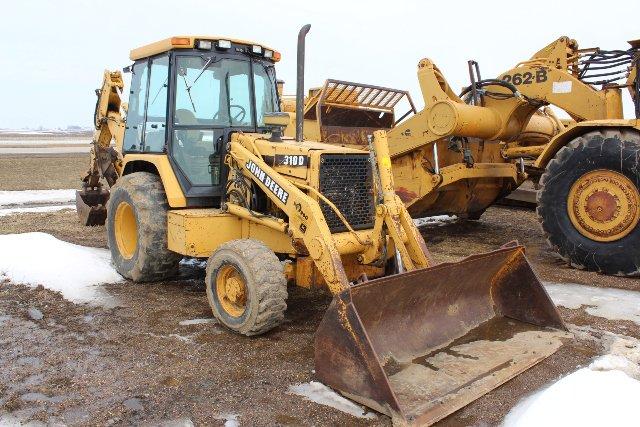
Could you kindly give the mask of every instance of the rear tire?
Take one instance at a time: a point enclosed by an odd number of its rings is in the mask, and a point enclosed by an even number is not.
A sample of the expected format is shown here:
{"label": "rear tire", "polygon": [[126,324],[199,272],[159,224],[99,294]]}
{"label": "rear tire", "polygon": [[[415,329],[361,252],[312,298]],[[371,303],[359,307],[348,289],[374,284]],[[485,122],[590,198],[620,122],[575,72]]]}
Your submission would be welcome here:
{"label": "rear tire", "polygon": [[222,244],[210,257],[207,263],[205,283],[208,301],[215,317],[231,330],[247,336],[262,334],[277,326],[283,321],[286,308],[287,290],[287,283],[282,264],[273,251],[261,242],[251,239],[239,239]]}
{"label": "rear tire", "polygon": [[112,188],[111,195],[107,204],[107,228],[108,244],[116,270],[123,276],[136,282],[155,281],[169,278],[177,274],[179,263],[182,256],[167,249],[167,214],[169,207],[160,177],[147,172],[137,172],[120,177]]}
{"label": "rear tire", "polygon": [[640,274],[640,227],[637,222],[640,208],[637,202],[640,198],[639,185],[640,135],[630,130],[607,129],[588,133],[575,139],[560,150],[548,165],[540,180],[537,213],[549,245],[566,261],[574,267],[609,274],[631,276]]}

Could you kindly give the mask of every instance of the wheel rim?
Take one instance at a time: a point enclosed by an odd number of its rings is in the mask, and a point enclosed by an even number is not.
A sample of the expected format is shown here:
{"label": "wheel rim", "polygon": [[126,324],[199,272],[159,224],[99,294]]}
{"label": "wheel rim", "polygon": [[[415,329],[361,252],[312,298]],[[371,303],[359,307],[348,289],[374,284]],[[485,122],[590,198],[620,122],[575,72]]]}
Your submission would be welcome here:
{"label": "wheel rim", "polygon": [[247,288],[244,279],[238,270],[233,265],[223,265],[219,270],[216,279],[216,294],[219,302],[226,313],[233,317],[241,317],[244,313],[246,309],[247,295]]}
{"label": "wheel rim", "polygon": [[117,207],[114,220],[115,239],[121,256],[126,259],[130,259],[134,256],[137,246],[138,241],[137,224],[134,211],[131,205],[126,202],[121,202]]}
{"label": "wheel rim", "polygon": [[582,235],[596,241],[607,242],[618,240],[629,234],[636,226],[640,217],[640,195],[637,188],[629,178],[615,171],[601,169],[589,172],[580,177],[571,187],[567,202],[567,208],[570,219],[574,226]]}

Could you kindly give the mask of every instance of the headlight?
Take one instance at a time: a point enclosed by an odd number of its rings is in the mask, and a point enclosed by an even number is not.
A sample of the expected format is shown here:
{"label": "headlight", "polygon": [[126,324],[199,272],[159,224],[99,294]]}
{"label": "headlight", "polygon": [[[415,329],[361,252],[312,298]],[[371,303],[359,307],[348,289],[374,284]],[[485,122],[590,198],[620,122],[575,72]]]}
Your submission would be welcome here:
{"label": "headlight", "polygon": [[231,41],[227,40],[218,40],[216,43],[216,47],[219,49],[227,49],[231,48]]}
{"label": "headlight", "polygon": [[212,42],[209,40],[199,40],[197,43],[197,48],[203,50],[211,50],[212,46]]}

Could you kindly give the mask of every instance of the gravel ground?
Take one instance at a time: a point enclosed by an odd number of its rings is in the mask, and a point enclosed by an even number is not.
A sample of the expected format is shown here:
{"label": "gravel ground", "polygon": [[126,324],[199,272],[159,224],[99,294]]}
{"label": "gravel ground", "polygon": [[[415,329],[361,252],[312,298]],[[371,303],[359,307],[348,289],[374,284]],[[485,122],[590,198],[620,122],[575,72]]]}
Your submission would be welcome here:
{"label": "gravel ground", "polygon": [[[76,425],[155,425],[189,419],[197,425],[222,425],[229,414],[237,414],[240,425],[390,425],[390,419],[380,414],[375,420],[363,420],[287,393],[289,385],[313,380],[313,334],[330,300],[326,294],[291,288],[284,324],[261,337],[247,338],[228,332],[216,324],[179,325],[182,320],[212,317],[203,290],[202,271],[185,269],[177,280],[161,283],[135,284],[128,282],[106,286],[106,290],[121,302],[121,306],[110,309],[72,304],[57,294],[42,288],[33,289],[7,282],[0,283],[0,394],[0,410],[29,420]],[[480,221],[425,227],[421,229],[435,258],[440,261],[452,261],[474,253],[490,250],[516,238],[527,247],[529,258],[542,280],[640,290],[640,280],[604,276],[568,268],[548,250],[533,212],[502,207],[488,209]],[[491,425],[499,423],[511,407],[528,394],[585,364],[603,350],[598,342],[580,335],[544,361],[439,423],[444,426]],[[105,247],[104,227],[85,228],[79,225],[74,212],[14,215],[0,218],[0,234],[33,231],[47,232],[61,239],[84,245]],[[560,309],[566,323],[615,332],[640,338],[640,327],[632,322],[612,321],[588,315],[584,310]],[[35,308],[43,314],[42,320],[33,316]],[[4,180],[0,180],[0,189],[6,189]]]}

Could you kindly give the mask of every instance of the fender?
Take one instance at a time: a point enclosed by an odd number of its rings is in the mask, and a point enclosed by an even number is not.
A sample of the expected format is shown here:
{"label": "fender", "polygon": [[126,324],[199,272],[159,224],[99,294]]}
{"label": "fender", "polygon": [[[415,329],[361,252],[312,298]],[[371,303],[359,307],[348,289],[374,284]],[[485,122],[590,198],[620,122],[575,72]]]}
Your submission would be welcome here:
{"label": "fender", "polygon": [[605,128],[618,128],[635,129],[640,132],[640,120],[636,119],[629,120],[619,119],[614,120],[611,119],[607,120],[594,120],[577,123],[563,132],[552,138],[533,164],[534,168],[545,169],[547,165],[560,149],[574,139],[591,131],[598,130]]}
{"label": "fender", "polygon": [[161,178],[170,208],[179,208],[187,206],[187,201],[166,155],[162,154],[150,154],[145,153],[141,154],[125,154],[123,161],[123,176],[134,172],[143,171],[147,171],[157,173]]}

